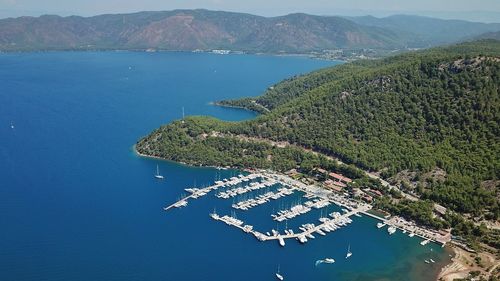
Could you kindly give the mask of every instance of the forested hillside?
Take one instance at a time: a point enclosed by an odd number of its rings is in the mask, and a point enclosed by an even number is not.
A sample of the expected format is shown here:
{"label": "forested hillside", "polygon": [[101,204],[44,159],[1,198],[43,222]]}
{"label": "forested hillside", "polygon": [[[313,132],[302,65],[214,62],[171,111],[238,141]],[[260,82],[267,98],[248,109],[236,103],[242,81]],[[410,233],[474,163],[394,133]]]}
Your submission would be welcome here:
{"label": "forested hillside", "polygon": [[[381,173],[383,177],[393,181],[408,191],[462,213],[468,213],[490,219],[499,218],[500,134],[500,41],[481,41],[402,55],[378,61],[348,64],[290,79],[272,87],[261,97],[243,100],[242,105],[257,102],[270,111],[253,120],[233,123],[198,117],[164,126],[139,142],[136,149],[142,153],[190,163],[223,165],[227,163],[250,167],[270,167],[283,170],[298,166],[305,168],[321,165],[321,160],[305,155],[294,148],[300,147],[326,155],[337,157],[362,169]],[[256,144],[259,139],[272,144],[293,144],[293,146],[261,146]]]}

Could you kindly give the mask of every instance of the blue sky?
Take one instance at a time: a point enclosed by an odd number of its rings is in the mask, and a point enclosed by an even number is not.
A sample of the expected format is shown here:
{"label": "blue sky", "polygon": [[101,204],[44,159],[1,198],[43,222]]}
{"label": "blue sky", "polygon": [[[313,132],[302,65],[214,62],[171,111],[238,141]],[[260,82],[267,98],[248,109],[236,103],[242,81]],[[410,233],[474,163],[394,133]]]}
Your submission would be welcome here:
{"label": "blue sky", "polygon": [[122,13],[149,10],[163,10],[201,8],[216,10],[236,11],[268,16],[282,15],[294,12],[301,12],[324,15],[364,15],[369,14],[377,16],[384,16],[392,14],[413,14],[433,16],[444,18],[456,18],[489,22],[500,22],[500,0],[355,0],[230,0],[87,0],[0,0],[0,17],[14,17],[24,15],[30,15],[35,16],[43,14],[74,15],[88,16],[106,13]]}

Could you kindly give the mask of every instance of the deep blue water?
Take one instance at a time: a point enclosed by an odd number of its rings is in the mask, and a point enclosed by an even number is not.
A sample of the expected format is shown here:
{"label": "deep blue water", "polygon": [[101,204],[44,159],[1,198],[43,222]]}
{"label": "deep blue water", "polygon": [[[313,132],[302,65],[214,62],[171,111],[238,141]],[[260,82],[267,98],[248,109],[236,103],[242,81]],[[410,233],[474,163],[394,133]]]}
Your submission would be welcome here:
{"label": "deep blue water", "polygon": [[[376,229],[374,219],[355,217],[353,225],[324,237],[319,237],[304,245],[289,240],[283,249],[275,242],[260,243],[253,237],[210,219],[207,214],[215,207],[222,213],[229,213],[230,200],[222,200],[210,195],[190,203],[188,207],[167,212],[161,208],[175,201],[187,187],[212,183],[217,176],[228,176],[237,172],[184,166],[174,163],[136,157],[131,146],[141,137],[160,125],[181,117],[183,107],[188,115],[211,115],[227,120],[240,120],[255,117],[252,112],[210,106],[209,101],[261,94],[265,88],[287,77],[336,64],[332,62],[293,57],[175,53],[107,52],[55,52],[48,53],[0,54],[0,280],[273,280],[278,263],[287,280],[431,280],[439,266],[424,264],[423,260],[432,257],[439,262],[446,262],[449,258],[437,245],[419,246],[419,239],[411,239],[401,233],[389,236],[386,231]],[[290,203],[290,199],[259,207],[238,216],[260,228],[275,227],[270,214],[281,205]],[[313,212],[290,222],[290,226],[307,221],[317,222],[318,212]],[[330,256],[337,260],[336,264],[314,267],[314,261]],[[167,180],[159,182],[152,178],[157,163]],[[348,243],[354,253],[347,262],[344,258]]]}

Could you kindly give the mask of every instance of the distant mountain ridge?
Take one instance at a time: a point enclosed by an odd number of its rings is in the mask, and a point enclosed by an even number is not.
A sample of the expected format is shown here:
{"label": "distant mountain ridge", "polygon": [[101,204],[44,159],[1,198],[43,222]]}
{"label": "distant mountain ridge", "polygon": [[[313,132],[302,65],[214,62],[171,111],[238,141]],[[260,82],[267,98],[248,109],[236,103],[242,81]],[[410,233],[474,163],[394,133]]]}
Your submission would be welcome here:
{"label": "distant mountain ridge", "polygon": [[400,46],[398,36],[392,32],[376,27],[362,26],[341,17],[324,17],[301,14],[293,14],[281,17],[268,18],[247,14],[201,10],[177,10],[164,12],[143,12],[131,14],[111,15],[103,15],[87,18],[74,16],[68,17],[51,16],[27,17],[0,20],[0,50],[33,49],[85,49],[89,48],[108,49],[142,49],[153,48],[171,50],[221,49],[263,52],[299,52],[331,48],[360,47],[395,47]]}
{"label": "distant mountain ridge", "polygon": [[372,16],[352,17],[345,18],[362,25],[377,27],[387,29],[400,35],[402,39],[407,41],[410,46],[415,47],[426,47],[456,42],[485,33],[490,32],[500,31],[500,23],[486,23],[472,22],[461,20],[446,20],[422,16],[404,15],[395,15],[382,18],[377,18]]}
{"label": "distant mountain ridge", "polygon": [[483,39],[489,39],[500,40],[500,31],[496,31],[498,32],[491,32],[485,33],[475,37],[474,39],[478,40]]}
{"label": "distant mountain ridge", "polygon": [[[450,28],[456,25],[462,30],[472,30],[463,36],[459,36],[454,32],[448,32],[448,36],[440,40],[436,40],[440,33],[427,36],[415,36],[414,25],[406,26],[402,29],[394,28],[393,20],[364,17],[348,18],[333,16],[317,16],[298,13],[275,17],[265,17],[242,13],[202,10],[173,10],[175,11],[142,12],[127,14],[111,14],[88,17],[71,16],[65,17],[50,15],[35,17],[8,18],[0,20],[0,50],[7,51],[26,50],[105,49],[142,49],[183,50],[187,51],[198,50],[226,49],[251,52],[286,53],[319,51],[329,49],[364,48],[387,49],[398,49],[406,47],[418,47],[452,42],[460,37],[477,35],[487,32],[500,30],[500,24],[480,24],[460,21],[449,23]],[[438,25],[447,21],[424,18],[428,22],[426,26]]]}

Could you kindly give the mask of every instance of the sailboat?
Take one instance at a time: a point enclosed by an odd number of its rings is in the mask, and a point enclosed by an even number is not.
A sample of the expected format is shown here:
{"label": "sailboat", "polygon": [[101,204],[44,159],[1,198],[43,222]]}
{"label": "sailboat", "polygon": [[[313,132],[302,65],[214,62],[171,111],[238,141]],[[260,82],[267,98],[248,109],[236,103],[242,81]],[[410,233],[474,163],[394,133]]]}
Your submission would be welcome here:
{"label": "sailboat", "polygon": [[159,167],[157,164],[157,171],[155,175],[154,176],[155,178],[160,179],[164,179],[164,175],[163,177],[159,172]]}
{"label": "sailboat", "polygon": [[346,255],[346,259],[352,256],[352,252],[350,250],[350,245],[349,243],[348,250]]}
{"label": "sailboat", "polygon": [[277,279],[280,280],[284,280],[284,278],[280,273],[280,267],[278,264],[278,270],[276,274],[275,274]]}

